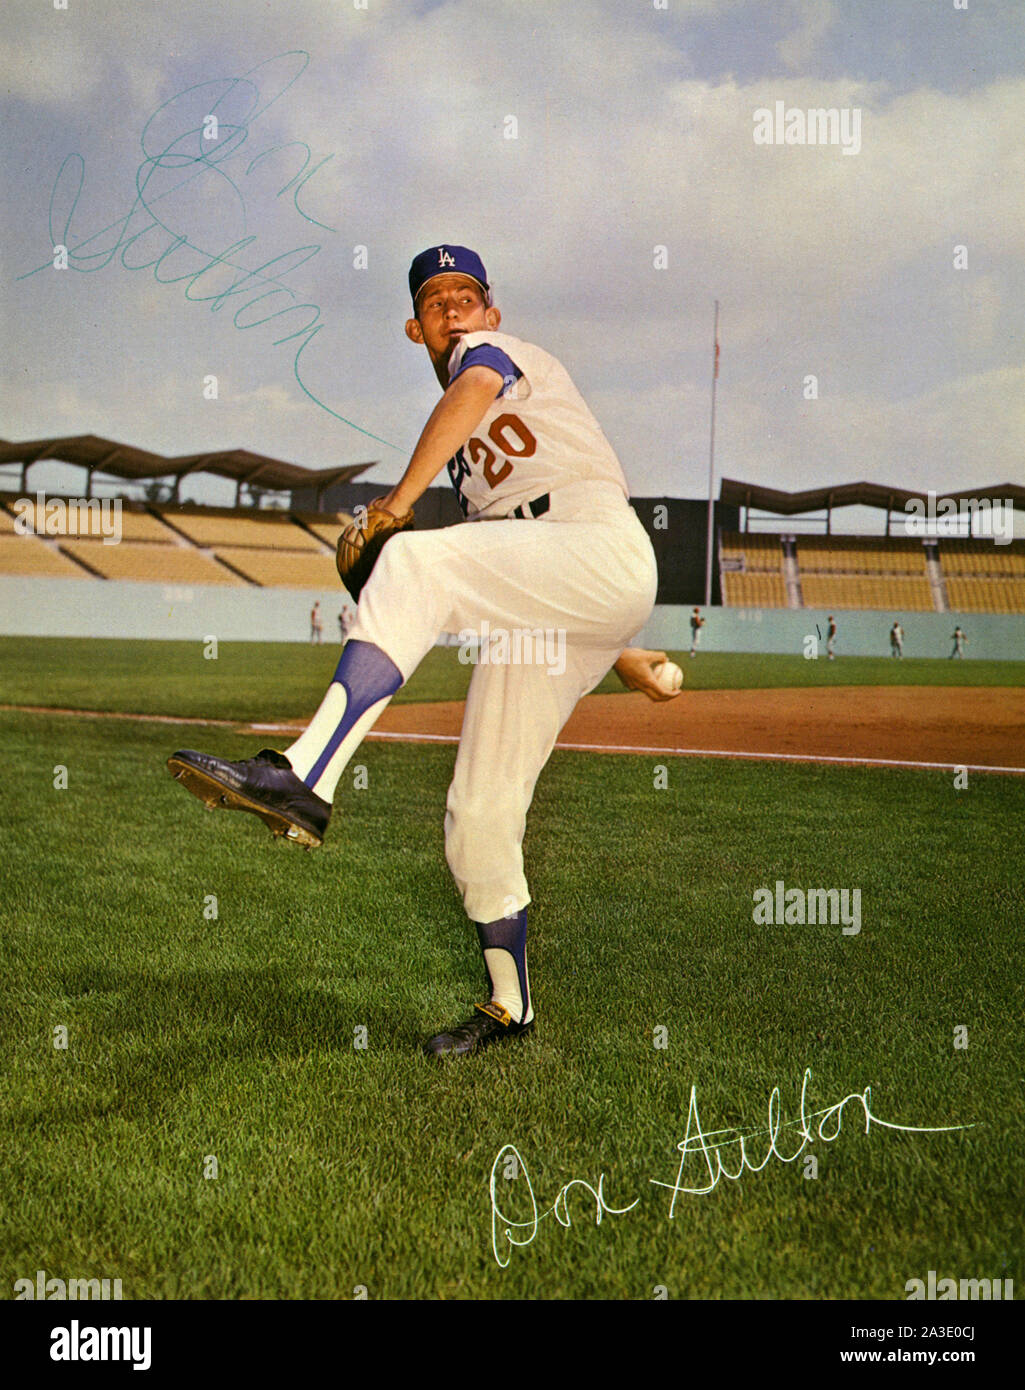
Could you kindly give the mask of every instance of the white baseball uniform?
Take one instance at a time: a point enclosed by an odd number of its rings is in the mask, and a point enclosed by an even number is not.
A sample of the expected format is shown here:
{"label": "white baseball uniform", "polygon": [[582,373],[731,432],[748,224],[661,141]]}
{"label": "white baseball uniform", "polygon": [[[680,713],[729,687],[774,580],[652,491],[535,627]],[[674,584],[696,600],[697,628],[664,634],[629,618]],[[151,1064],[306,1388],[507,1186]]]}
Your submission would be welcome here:
{"label": "white baseball uniform", "polygon": [[629,503],[627,485],[615,453],[561,363],[534,345],[498,332],[476,332],[458,341],[449,364],[450,381],[464,367],[482,362],[503,371],[503,390],[447,468],[471,524],[395,535],[384,548],[360,599],[350,638],[382,648],[407,680],[441,632],[482,636],[481,655],[472,676],[445,823],[447,859],[471,920],[488,923],[517,911],[530,901],[520,848],[535,784],[561,729],[581,696],[598,684],[652,613],[657,584],[656,562],[649,538]]}
{"label": "white baseball uniform", "polygon": [[[396,532],[389,537],[360,593],[356,617],[330,685],[305,732],[282,754],[272,749],[235,764],[183,749],[168,764],[188,789],[209,802],[257,811],[269,824],[308,844],[321,843],[341,771],[390,700],[442,634],[456,634],[475,663],[445,819],[446,855],[483,952],[493,994],[467,1022],[424,1043],[429,1055],[462,1055],[497,1038],[523,1034],[533,1022],[526,959],[528,889],[523,870],[522,839],[536,782],[561,729],[580,697],[598,683],[648,619],[656,597],[657,577],[653,548],[628,499],[627,485],[613,450],[560,363],[537,347],[498,332],[459,333],[446,365],[449,385],[462,371],[481,364],[495,371],[502,386],[472,433],[447,464],[467,523],[441,530]],[[487,293],[486,273],[477,254],[464,247],[441,246],[419,254],[409,270],[413,303],[435,264],[465,275]]]}

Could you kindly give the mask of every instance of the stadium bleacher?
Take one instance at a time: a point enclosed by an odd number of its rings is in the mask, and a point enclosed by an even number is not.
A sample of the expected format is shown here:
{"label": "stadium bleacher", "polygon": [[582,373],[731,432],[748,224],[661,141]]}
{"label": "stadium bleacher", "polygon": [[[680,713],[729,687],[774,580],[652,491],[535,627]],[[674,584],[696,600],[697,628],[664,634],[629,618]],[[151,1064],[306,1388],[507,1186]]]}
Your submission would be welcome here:
{"label": "stadium bleacher", "polygon": [[834,574],[807,574],[801,571],[801,585],[805,607],[848,610],[855,609],[888,609],[912,611],[933,611],[935,606],[930,585],[925,577],[877,576],[838,573]]}
{"label": "stadium bleacher", "polygon": [[994,545],[993,541],[940,541],[940,561],[947,587],[947,601],[955,613],[1025,613],[1025,541],[1012,541],[1006,545]]}
{"label": "stadium bleacher", "polygon": [[[804,607],[819,609],[937,611],[943,602],[930,581],[926,548],[918,538],[820,535],[797,536],[794,551]],[[992,539],[939,540],[936,552],[950,610],[960,612],[1025,613],[1025,540],[997,546]],[[722,532],[719,551],[723,599],[728,606],[786,607],[787,601],[783,536],[773,533]]]}
{"label": "stadium bleacher", "polygon": [[249,580],[264,587],[331,589],[338,585],[338,575],[333,555],[322,552],[315,553],[251,547],[246,548],[221,545],[216,552],[217,556]]}
{"label": "stadium bleacher", "polygon": [[334,514],[328,513],[313,514],[296,512],[292,514],[297,521],[301,523],[334,551],[340,533],[353,519],[351,515],[343,513]]}
{"label": "stadium bleacher", "polygon": [[85,578],[87,573],[60,552],[57,546],[31,535],[17,535],[5,528],[0,536],[0,574],[30,577]]}
{"label": "stadium bleacher", "polygon": [[225,547],[245,547],[318,552],[321,548],[317,539],[283,513],[268,513],[259,516],[243,515],[228,509],[202,508],[162,508],[157,513],[175,530],[200,547],[218,550]]}
{"label": "stadium bleacher", "polygon": [[780,608],[787,607],[787,593],[782,571],[783,553],[779,534],[723,532],[720,546],[723,601],[729,606]]}
{"label": "stadium bleacher", "polygon": [[174,535],[162,520],[148,512],[125,509],[122,513],[122,538],[127,541],[140,542],[154,542],[167,544],[174,541]]}
{"label": "stadium bleacher", "polygon": [[[171,543],[176,539],[173,531],[140,504],[123,503],[121,509],[120,534],[123,539]],[[46,517],[42,515],[35,499],[20,499],[18,511],[33,529],[45,533]],[[75,538],[84,540],[103,540],[102,531],[98,529]],[[0,519],[0,530],[13,529],[13,524],[6,508],[0,508],[0,515],[11,522],[11,527]],[[96,505],[95,523],[99,529],[101,514]],[[5,503],[9,506],[11,498],[4,498]],[[63,542],[64,536],[57,536],[56,540]],[[108,505],[107,516],[109,521],[111,514]]]}
{"label": "stadium bleacher", "polygon": [[[21,535],[15,532],[16,513],[35,517],[36,500],[0,493],[0,574],[200,585],[228,585],[321,590],[335,587],[334,547],[339,533],[353,518],[347,514],[144,504],[121,500],[119,544],[104,544],[102,534]],[[926,548],[918,538],[802,534],[792,541],[778,533],[722,531],[719,542],[719,563],[723,603],[735,607],[784,608],[801,597],[806,608],[929,611],[941,608],[944,589],[950,611],[1007,614],[1025,613],[1025,539],[998,546],[992,539],[939,539],[933,546],[932,583]]]}
{"label": "stadium bleacher", "polygon": [[787,597],[784,581],[781,574],[725,572],[723,576],[724,602],[732,606],[746,607],[783,608],[787,606]]}
{"label": "stadium bleacher", "polygon": [[1025,614],[1025,578],[1007,578],[993,579],[956,577],[947,579],[946,586],[950,611],[965,612]]}
{"label": "stadium bleacher", "polygon": [[797,541],[797,554],[802,580],[809,574],[836,573],[882,575],[913,575],[926,578],[925,549],[921,542],[907,539],[878,540],[873,537],[847,536],[800,536]]}
{"label": "stadium bleacher", "polygon": [[991,540],[953,540],[940,542],[939,550],[949,605],[952,611],[992,613],[1025,613],[1025,541],[1017,540],[1005,545],[997,545]]}
{"label": "stadium bleacher", "polygon": [[125,541],[108,546],[91,539],[68,539],[61,542],[61,550],[79,561],[98,577],[110,580],[130,580],[144,582],[184,584],[239,584],[243,582],[237,575],[202,552],[190,547],[145,542]]}
{"label": "stadium bleacher", "polygon": [[779,571],[781,563],[781,535],[771,533],[755,533],[723,532],[721,552],[724,557],[743,559],[746,571]]}
{"label": "stadium bleacher", "polygon": [[333,553],[338,535],[352,517],[337,513],[242,512],[227,508],[153,506],[121,501],[119,543],[106,545],[98,528],[75,533],[48,536],[16,533],[14,501],[21,501],[17,514],[26,516],[33,528],[45,522],[34,499],[21,500],[14,494],[0,496],[0,574],[32,575],[197,585],[228,585],[317,589],[333,588],[338,584]]}
{"label": "stadium bleacher", "polygon": [[934,611],[935,602],[926,566],[926,550],[920,541],[856,536],[800,536],[796,548],[803,599],[806,607],[844,609],[894,609],[910,611]]}
{"label": "stadium bleacher", "polygon": [[1025,579],[1025,540],[1014,540],[1006,544],[997,545],[992,541],[945,540],[940,542],[940,552],[944,573],[949,576],[1007,576]]}

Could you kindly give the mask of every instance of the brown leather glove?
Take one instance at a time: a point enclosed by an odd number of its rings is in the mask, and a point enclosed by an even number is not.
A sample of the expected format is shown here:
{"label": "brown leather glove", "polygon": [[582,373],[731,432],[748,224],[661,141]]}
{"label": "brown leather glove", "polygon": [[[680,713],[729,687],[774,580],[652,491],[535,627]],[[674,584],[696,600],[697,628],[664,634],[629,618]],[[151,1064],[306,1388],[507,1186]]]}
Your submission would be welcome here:
{"label": "brown leather glove", "polygon": [[366,509],[366,519],[361,526],[354,520],[339,536],[336,552],[336,565],[340,578],[353,599],[358,601],[362,589],[368,580],[382,548],[391,536],[412,526],[414,518],[412,509],[399,518],[381,505],[383,498],[376,498]]}

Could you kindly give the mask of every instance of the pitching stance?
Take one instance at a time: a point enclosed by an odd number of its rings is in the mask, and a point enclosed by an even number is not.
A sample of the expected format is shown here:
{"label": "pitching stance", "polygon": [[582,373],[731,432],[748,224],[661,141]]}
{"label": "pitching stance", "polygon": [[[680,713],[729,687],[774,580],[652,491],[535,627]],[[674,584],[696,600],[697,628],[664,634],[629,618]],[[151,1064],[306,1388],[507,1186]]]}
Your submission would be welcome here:
{"label": "pitching stance", "polygon": [[[310,848],[321,844],[338,781],[357,746],[442,633],[541,631],[559,633],[565,642],[566,668],[557,675],[542,663],[478,663],[473,671],[445,819],[446,858],[483,951],[491,996],[470,1018],[423,1044],[430,1056],[462,1055],[530,1030],[534,1018],[526,956],[528,888],[521,854],[525,823],[535,784],[571,711],[614,665],[625,685],[662,701],[675,693],[652,674],[666,654],[627,648],[654,608],[657,578],[653,547],[629,503],[627,484],[613,450],[561,364],[542,349],[498,331],[501,320],[480,257],[460,245],[430,247],[414,259],[408,276],[414,314],[406,323],[407,338],[425,348],[443,392],[397,485],[369,508],[365,524],[349,526],[338,541],[338,573],[359,606],[333,680],[309,727],[292,746],[234,763],[191,751],[176,752],[167,763],[172,774],[208,805],[252,811],[277,833]],[[413,507],[446,465],[468,525],[413,533]]]}

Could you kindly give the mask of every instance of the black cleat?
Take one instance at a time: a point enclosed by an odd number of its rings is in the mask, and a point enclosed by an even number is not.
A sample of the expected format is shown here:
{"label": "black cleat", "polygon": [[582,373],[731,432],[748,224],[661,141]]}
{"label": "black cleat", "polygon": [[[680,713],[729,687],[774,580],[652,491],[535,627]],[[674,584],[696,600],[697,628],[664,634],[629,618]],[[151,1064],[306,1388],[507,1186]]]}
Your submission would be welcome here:
{"label": "black cleat", "polygon": [[276,837],[281,836],[309,848],[321,846],[331,814],[331,805],[313,793],[295,774],[287,758],[276,750],[264,749],[253,758],[234,762],[189,750],[179,750],[168,759],[167,768],[177,780],[208,807],[244,810],[258,815],[271,829]]}
{"label": "black cleat", "polygon": [[422,1049],[426,1055],[435,1057],[462,1056],[478,1051],[493,1042],[524,1035],[533,1028],[533,1020],[525,1024],[513,1022],[509,1013],[499,1004],[493,1002],[486,1005],[476,1005],[474,1016],[446,1032],[436,1035],[425,1042]]}

